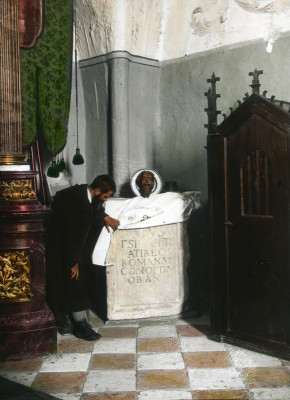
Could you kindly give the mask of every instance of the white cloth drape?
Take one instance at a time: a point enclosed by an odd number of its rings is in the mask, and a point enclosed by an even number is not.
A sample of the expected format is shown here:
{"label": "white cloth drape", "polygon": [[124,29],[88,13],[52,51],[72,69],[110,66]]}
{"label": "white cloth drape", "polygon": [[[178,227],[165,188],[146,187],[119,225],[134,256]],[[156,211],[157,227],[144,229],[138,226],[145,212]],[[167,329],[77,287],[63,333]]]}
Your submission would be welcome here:
{"label": "white cloth drape", "polygon": [[[140,196],[130,199],[110,199],[106,202],[105,209],[106,213],[112,217],[118,219],[120,223],[119,229],[136,229],[164,225],[181,222],[188,220],[193,209],[200,208],[200,199],[199,201],[200,192],[193,192],[175,193],[169,192],[160,194],[153,194],[148,198],[144,198]],[[93,264],[100,265],[106,265],[106,256],[110,245],[111,237],[114,232],[110,229],[103,228],[95,247],[92,257]]]}

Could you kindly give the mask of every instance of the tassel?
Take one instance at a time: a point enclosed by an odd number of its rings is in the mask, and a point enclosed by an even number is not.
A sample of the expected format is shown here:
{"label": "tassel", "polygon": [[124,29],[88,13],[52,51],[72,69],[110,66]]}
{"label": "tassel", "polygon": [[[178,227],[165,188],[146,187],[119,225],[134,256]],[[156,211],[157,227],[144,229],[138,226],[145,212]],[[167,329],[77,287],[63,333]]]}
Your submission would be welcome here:
{"label": "tassel", "polygon": [[72,161],[74,165],[80,165],[84,163],[84,159],[82,155],[81,156],[79,146],[78,117],[78,72],[77,74],[78,66],[77,54],[76,41],[76,17],[74,13],[74,37],[75,57],[75,89],[76,109],[76,130],[77,142],[76,153],[73,158],[73,161]]}
{"label": "tassel", "polygon": [[47,171],[47,176],[50,177],[56,178],[59,177],[59,171],[56,164],[55,160],[53,160]]}
{"label": "tassel", "polygon": [[62,158],[57,164],[57,168],[59,172],[61,172],[65,170],[66,164],[63,157]]}
{"label": "tassel", "polygon": [[76,151],[76,153],[73,158],[73,161],[72,161],[74,165],[80,165],[84,163],[84,159],[80,152],[80,150],[77,146]]}

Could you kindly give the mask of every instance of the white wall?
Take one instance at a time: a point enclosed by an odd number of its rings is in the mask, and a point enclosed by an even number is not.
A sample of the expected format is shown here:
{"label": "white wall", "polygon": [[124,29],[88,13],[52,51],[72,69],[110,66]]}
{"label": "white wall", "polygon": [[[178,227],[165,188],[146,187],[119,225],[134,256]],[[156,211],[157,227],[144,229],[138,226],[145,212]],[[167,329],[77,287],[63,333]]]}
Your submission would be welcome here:
{"label": "white wall", "polygon": [[[286,70],[290,62],[288,49],[280,41],[290,33],[290,0],[102,0],[76,0],[78,57],[85,63],[114,51],[126,51],[136,56],[147,57],[161,62],[160,76],[161,88],[157,85],[147,92],[154,91],[154,110],[147,106],[143,108],[143,104],[150,101],[150,95],[142,98],[134,88],[138,85],[145,86],[149,76],[143,71],[131,74],[127,83],[130,100],[127,104],[130,113],[128,125],[134,136],[130,152],[141,153],[138,138],[144,139],[144,133],[148,127],[144,122],[145,115],[142,110],[146,110],[146,119],[151,119],[148,110],[152,112],[152,123],[149,127],[153,142],[152,155],[147,154],[145,159],[152,157],[152,163],[163,175],[164,180],[178,180],[182,189],[202,190],[206,197],[206,152],[204,148],[206,135],[203,125],[206,121],[206,115],[203,111],[207,101],[203,94],[207,90],[206,81],[213,71],[222,77],[223,95],[222,102],[232,102],[233,91],[236,100],[244,94],[248,84],[247,73],[256,67],[265,71],[265,75],[261,77],[261,83],[270,81],[273,94],[290,101]],[[99,113],[106,113],[107,91],[106,86],[110,84],[106,72],[101,73],[92,70],[90,79],[86,75],[85,90],[83,94],[81,78],[79,81],[79,138],[81,150],[85,158],[84,166],[73,166],[71,161],[76,145],[75,109],[73,88],[67,147],[65,148],[71,183],[81,183],[90,180],[95,171],[109,172],[105,134],[108,115],[99,116],[97,133],[94,121],[98,111],[94,106],[93,86],[99,90],[98,102],[104,104]],[[133,166],[138,164],[137,156],[130,161]],[[239,52],[247,59],[239,60]],[[248,56],[247,49],[254,49]],[[271,60],[269,69],[266,60]],[[234,59],[229,58],[231,54],[235,54]],[[257,43],[258,53],[254,54]],[[138,118],[141,122],[139,131]]]}
{"label": "white wall", "polygon": [[118,50],[125,50],[135,55],[157,59],[161,61],[177,58],[227,45],[234,44],[260,39],[265,40],[265,47],[269,42],[269,48],[284,33],[290,31],[290,0],[285,0],[76,0],[78,25],[77,29],[79,54],[81,59],[86,59]]}

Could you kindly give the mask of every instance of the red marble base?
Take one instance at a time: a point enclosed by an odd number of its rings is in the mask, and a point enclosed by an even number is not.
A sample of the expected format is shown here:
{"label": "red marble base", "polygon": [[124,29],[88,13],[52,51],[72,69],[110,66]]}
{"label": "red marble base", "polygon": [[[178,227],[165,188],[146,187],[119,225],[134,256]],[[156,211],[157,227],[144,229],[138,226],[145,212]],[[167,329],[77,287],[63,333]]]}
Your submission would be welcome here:
{"label": "red marble base", "polygon": [[8,360],[41,355],[48,353],[55,353],[57,349],[57,336],[54,319],[49,309],[44,304],[44,308],[40,311],[5,315],[0,316],[0,360]]}
{"label": "red marble base", "polygon": [[56,351],[56,331],[55,322],[52,314],[45,302],[45,275],[44,222],[48,215],[50,209],[42,205],[29,192],[29,185],[18,184],[23,180],[33,180],[35,174],[31,172],[20,173],[15,172],[5,173],[0,172],[0,226],[0,282],[3,286],[0,286],[0,360],[39,355]]}

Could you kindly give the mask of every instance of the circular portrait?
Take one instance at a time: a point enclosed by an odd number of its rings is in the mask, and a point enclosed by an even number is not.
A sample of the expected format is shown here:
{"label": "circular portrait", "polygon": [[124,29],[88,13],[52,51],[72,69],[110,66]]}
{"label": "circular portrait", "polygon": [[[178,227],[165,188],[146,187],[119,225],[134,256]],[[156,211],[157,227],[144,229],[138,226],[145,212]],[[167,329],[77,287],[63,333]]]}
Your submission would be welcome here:
{"label": "circular portrait", "polygon": [[141,169],[136,172],[133,176],[131,180],[131,186],[133,193],[137,196],[141,195],[143,197],[148,197],[152,194],[159,194],[162,189],[162,180],[159,174],[155,171],[151,169]]}

